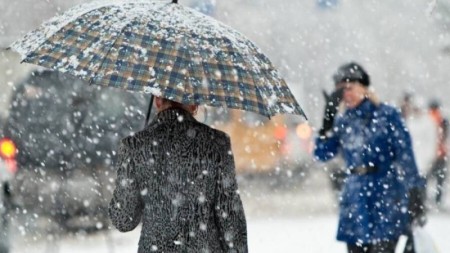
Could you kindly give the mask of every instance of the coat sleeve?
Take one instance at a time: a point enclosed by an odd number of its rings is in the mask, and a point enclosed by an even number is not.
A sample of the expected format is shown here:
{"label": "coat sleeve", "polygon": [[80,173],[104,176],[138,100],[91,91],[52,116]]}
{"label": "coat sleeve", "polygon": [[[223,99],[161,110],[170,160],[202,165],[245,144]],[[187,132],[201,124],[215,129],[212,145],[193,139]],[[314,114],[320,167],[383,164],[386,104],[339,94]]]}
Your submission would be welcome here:
{"label": "coat sleeve", "polygon": [[[315,144],[314,152],[314,156],[317,160],[322,161],[327,161],[333,158],[337,155],[338,152],[340,147],[339,132],[338,130],[332,130],[326,135],[328,136],[322,136],[316,137]],[[333,129],[339,129],[335,126],[339,126],[341,124],[339,118],[335,121]]]}
{"label": "coat sleeve", "polygon": [[219,228],[219,232],[221,240],[222,246],[226,252],[248,252],[246,220],[241,200],[238,192],[235,171],[234,158],[231,149],[230,141],[228,136],[225,136],[221,165],[217,173],[217,183],[215,195],[216,196],[215,205],[215,212],[216,222]]}
{"label": "coat sleeve", "polygon": [[129,147],[123,142],[122,142],[119,149],[118,160],[116,165],[117,173],[116,186],[111,200],[109,206],[109,215],[113,225],[121,232],[127,232],[132,230],[140,223],[144,205],[138,187],[135,174],[136,168],[132,153]]}
{"label": "coat sleeve", "polygon": [[414,155],[411,137],[405,123],[400,114],[397,110],[393,110],[390,118],[392,134],[389,140],[392,143],[394,156],[394,162],[396,166],[399,175],[399,179],[405,183],[407,189],[410,189],[414,187],[418,187],[422,188],[425,187],[425,181],[419,174]]}

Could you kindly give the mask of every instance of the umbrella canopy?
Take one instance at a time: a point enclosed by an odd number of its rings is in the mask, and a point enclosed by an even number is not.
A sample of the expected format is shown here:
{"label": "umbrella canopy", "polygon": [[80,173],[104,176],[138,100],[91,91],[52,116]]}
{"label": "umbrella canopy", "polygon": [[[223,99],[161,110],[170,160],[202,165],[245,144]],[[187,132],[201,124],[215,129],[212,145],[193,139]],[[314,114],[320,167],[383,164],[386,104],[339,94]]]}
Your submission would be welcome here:
{"label": "umbrella canopy", "polygon": [[22,55],[24,61],[70,74],[85,80],[91,84],[121,88],[126,90],[148,93],[185,104],[204,104],[212,106],[222,106],[256,112],[269,117],[279,113],[304,114],[285,82],[268,58],[252,42],[236,31],[212,18],[176,3],[154,2],[147,0],[110,0],[92,2],[75,7],[61,15],[50,20],[15,43],[10,47]]}

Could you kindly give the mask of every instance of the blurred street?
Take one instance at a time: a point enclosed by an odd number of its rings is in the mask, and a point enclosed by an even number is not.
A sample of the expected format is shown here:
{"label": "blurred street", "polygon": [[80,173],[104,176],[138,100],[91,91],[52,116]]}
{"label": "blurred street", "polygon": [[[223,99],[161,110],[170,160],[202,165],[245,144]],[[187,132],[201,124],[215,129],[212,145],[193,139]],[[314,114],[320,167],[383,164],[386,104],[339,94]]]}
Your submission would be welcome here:
{"label": "blurred street", "polygon": [[[345,253],[345,244],[337,242],[335,238],[337,223],[336,203],[324,171],[315,171],[302,181],[289,181],[274,183],[273,179],[240,179],[241,194],[248,221],[249,252],[263,253],[282,252],[286,253],[295,252],[322,253],[326,252],[335,253]],[[24,224],[16,224],[12,248],[12,253],[59,253],[73,253],[77,252],[96,253],[136,252],[139,236],[140,226],[130,233],[121,233],[113,229],[92,234],[80,233],[69,235],[48,234],[41,238],[36,240],[33,232],[22,234]],[[443,252],[450,247],[450,242],[448,238],[448,229],[450,225],[450,199],[447,195],[446,204],[446,211],[430,210],[429,221],[425,228],[431,235],[439,249]]]}

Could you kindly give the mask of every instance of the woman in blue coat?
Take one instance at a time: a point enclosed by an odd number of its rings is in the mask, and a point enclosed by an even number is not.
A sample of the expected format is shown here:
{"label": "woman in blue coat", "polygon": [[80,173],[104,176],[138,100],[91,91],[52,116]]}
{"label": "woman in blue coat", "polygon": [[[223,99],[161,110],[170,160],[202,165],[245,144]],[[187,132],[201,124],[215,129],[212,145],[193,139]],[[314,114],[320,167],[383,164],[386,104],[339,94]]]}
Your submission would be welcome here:
{"label": "woman in blue coat", "polygon": [[[386,104],[377,102],[370,93],[368,87],[370,83],[369,76],[361,66],[355,63],[350,63],[340,67],[334,77],[337,90],[328,98],[323,125],[316,140],[315,155],[318,160],[326,161],[339,154],[344,158],[348,175],[344,184],[340,201],[340,212],[337,239],[346,242],[349,253],[365,252],[376,253],[393,253],[400,235],[409,233],[411,222],[423,214],[422,198],[418,195],[425,186],[424,180],[419,176],[414,157],[410,136],[398,111],[394,108]],[[344,110],[334,119],[337,112],[336,106],[340,103]]]}

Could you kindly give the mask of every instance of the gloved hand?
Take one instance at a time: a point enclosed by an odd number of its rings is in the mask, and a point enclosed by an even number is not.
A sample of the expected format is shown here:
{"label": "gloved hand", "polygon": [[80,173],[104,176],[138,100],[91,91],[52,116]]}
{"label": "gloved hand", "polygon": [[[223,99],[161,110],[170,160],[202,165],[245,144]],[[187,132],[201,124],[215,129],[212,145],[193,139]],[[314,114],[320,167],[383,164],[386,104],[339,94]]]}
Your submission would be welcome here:
{"label": "gloved hand", "polygon": [[412,224],[416,224],[420,226],[424,226],[425,225],[427,221],[426,216],[426,208],[424,203],[425,201],[425,189],[417,188],[419,187],[415,187],[409,190],[409,199],[408,212],[409,212],[411,216],[411,220]]}
{"label": "gloved hand", "polygon": [[324,98],[326,103],[324,112],[322,128],[318,131],[320,136],[325,136],[326,132],[333,128],[334,119],[338,110],[339,104],[342,99],[343,92],[343,88],[341,88],[336,90],[330,95],[323,91]]}

